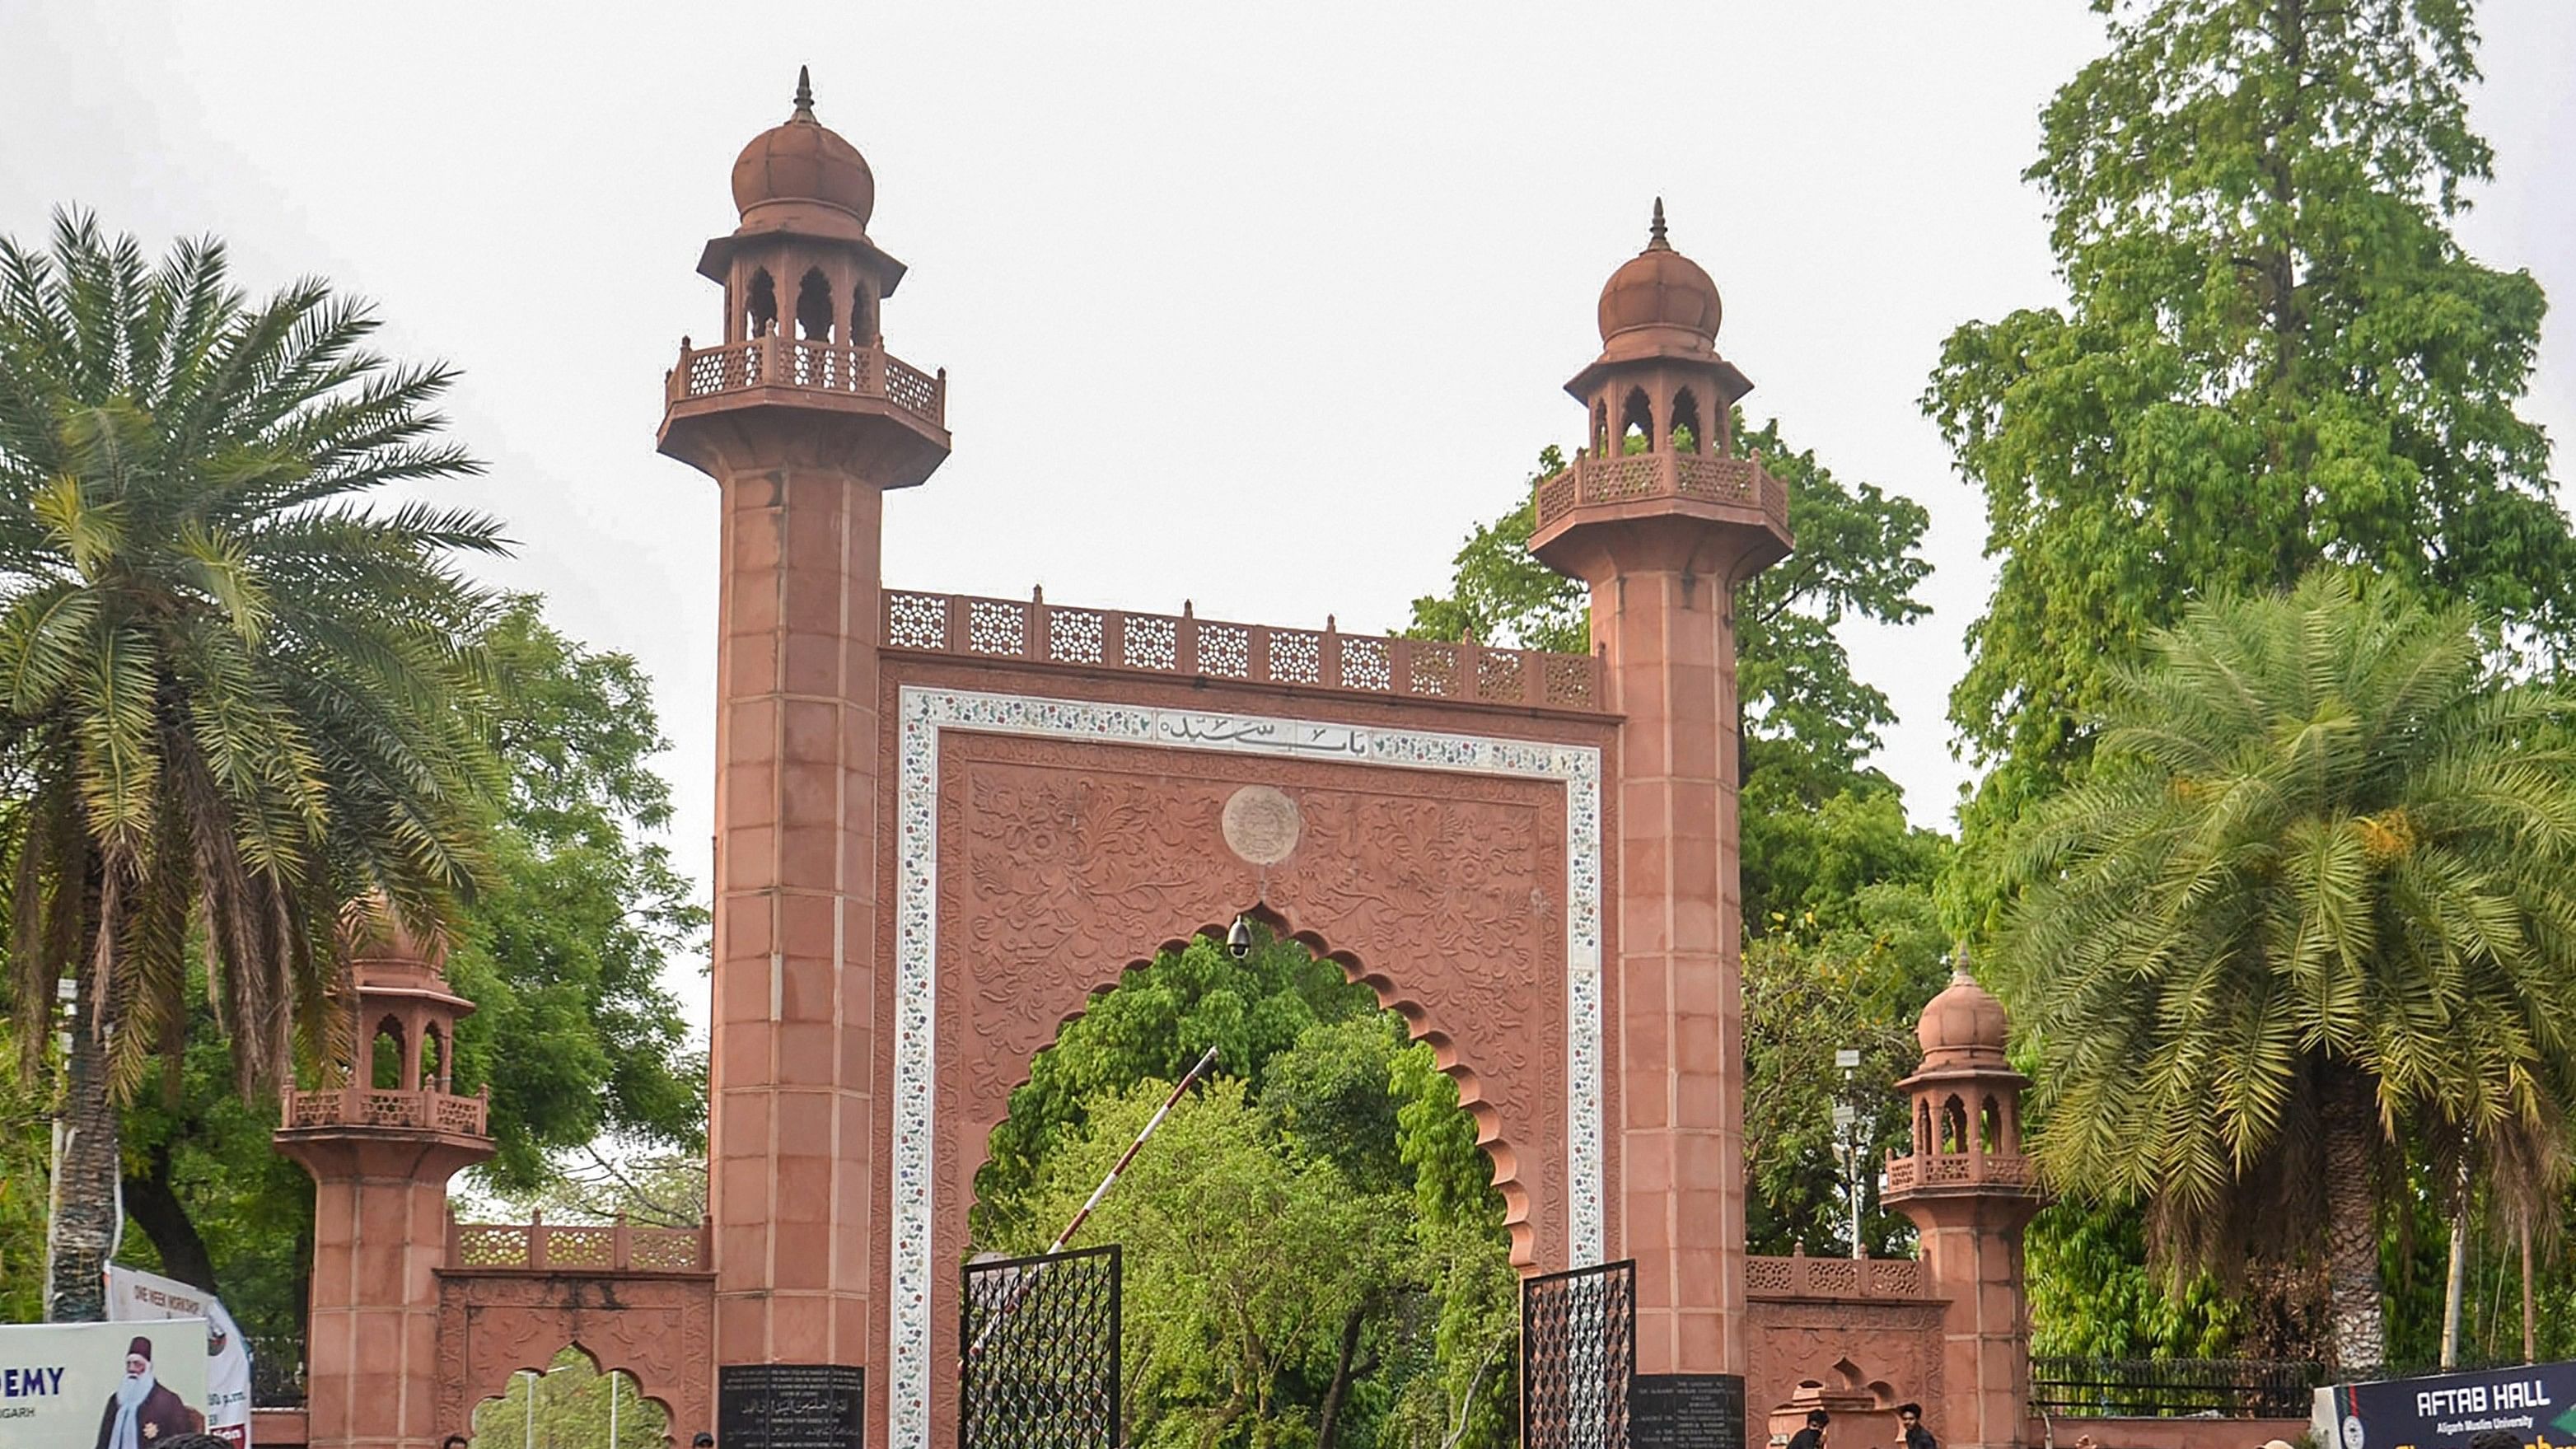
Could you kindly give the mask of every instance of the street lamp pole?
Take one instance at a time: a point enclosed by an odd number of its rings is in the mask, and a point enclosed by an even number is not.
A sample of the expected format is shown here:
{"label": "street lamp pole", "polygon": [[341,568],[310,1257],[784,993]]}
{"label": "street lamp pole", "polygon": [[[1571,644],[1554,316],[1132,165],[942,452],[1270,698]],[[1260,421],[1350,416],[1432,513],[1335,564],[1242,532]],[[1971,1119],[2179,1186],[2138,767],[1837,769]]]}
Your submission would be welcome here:
{"label": "street lamp pole", "polygon": [[1845,1048],[1836,1052],[1836,1064],[1842,1073],[1843,1089],[1833,1111],[1838,1157],[1843,1168],[1848,1199],[1850,1256],[1856,1260],[1866,1257],[1863,1233],[1864,1190],[1862,1176],[1864,1151],[1858,1131],[1859,1117],[1852,1084],[1861,1057],[1858,1050]]}

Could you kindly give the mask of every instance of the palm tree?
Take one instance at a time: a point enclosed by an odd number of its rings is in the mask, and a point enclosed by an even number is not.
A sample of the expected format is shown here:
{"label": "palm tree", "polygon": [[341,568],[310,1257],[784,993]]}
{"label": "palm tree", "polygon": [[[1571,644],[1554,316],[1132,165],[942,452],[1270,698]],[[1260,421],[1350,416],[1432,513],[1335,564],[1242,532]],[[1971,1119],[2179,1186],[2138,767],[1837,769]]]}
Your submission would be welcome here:
{"label": "palm tree", "polygon": [[491,519],[413,504],[371,512],[358,501],[373,489],[478,471],[427,407],[453,380],[442,367],[394,367],[362,345],[376,324],[367,309],[305,279],[252,306],[230,282],[219,242],[182,241],[157,266],[83,214],[60,213],[45,251],[0,238],[0,800],[15,1031],[30,1071],[52,1035],[58,982],[75,983],[59,1115],[70,1134],[55,1178],[48,1317],[96,1317],[118,1170],[115,1107],[182,1032],[192,964],[201,965],[244,1092],[270,1090],[333,1034],[334,938],[353,902],[382,901],[417,930],[435,931],[472,880],[477,840],[497,782],[480,714],[486,672],[472,647],[488,597],[454,571],[457,554],[503,548]]}
{"label": "palm tree", "polygon": [[2475,619],[2411,602],[2390,584],[2326,572],[2285,597],[2199,605],[2153,643],[2147,664],[2116,675],[2094,779],[2034,814],[2017,845],[2025,882],[2001,941],[2002,986],[2040,1062],[2043,1163],[2060,1186],[2148,1203],[2158,1252],[2175,1269],[2323,1261],[2336,1362],[2357,1368],[2385,1358],[2375,1203],[2402,1150],[2480,1163],[2535,1196],[2559,1174],[2562,1121],[2576,1083],[2576,755],[2559,742],[2571,711],[2567,694],[2498,680],[2484,660]]}

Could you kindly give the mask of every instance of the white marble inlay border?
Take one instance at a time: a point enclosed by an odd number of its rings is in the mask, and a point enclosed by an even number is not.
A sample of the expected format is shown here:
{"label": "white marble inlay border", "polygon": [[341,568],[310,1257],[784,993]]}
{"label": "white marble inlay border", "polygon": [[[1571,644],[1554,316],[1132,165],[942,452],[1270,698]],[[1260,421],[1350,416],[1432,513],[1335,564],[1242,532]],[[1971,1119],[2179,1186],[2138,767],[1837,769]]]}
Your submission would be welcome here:
{"label": "white marble inlay border", "polygon": [[1566,789],[1567,1152],[1569,1266],[1597,1264],[1604,1250],[1603,1075],[1601,964],[1601,759],[1597,748],[1548,742],[905,686],[900,692],[894,1114],[891,1170],[892,1326],[884,1396],[890,1449],[931,1449],[929,1412],[935,1279],[932,1243],[936,987],[937,794],[940,734],[947,729],[1305,758],[1551,780]]}

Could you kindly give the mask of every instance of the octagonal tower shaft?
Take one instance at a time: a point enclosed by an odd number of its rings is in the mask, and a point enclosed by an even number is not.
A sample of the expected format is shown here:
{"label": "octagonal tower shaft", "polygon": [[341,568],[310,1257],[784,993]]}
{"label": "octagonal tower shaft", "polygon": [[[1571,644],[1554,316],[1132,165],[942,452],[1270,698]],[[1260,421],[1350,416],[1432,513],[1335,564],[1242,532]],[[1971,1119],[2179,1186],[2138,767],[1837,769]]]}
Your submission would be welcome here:
{"label": "octagonal tower shaft", "polygon": [[699,270],[726,288],[721,344],[683,350],[668,383],[660,449],[713,476],[721,491],[719,644],[710,1075],[710,1212],[714,1226],[716,1366],[785,1361],[867,1366],[884,1306],[870,1278],[882,1116],[872,1044],[891,1033],[877,1018],[882,970],[877,849],[882,494],[923,481],[948,455],[943,380],[888,355],[878,335],[878,307],[904,272],[864,234],[874,183],[854,149],[816,122],[801,84],[794,116],[747,146],[733,178],[743,226],[708,245]]}
{"label": "octagonal tower shaft", "polygon": [[1611,1187],[1624,1253],[1637,1261],[1637,1370],[1646,1373],[1746,1373],[1749,1359],[1745,1272],[1738,713],[1733,588],[1789,553],[1785,492],[1754,460],[1728,457],[1731,406],[1750,386],[1713,348],[1720,307],[1706,274],[1668,245],[1659,201],[1649,247],[1614,273],[1599,306],[1604,352],[1567,385],[1589,414],[1588,441],[1571,466],[1538,485],[1532,550],[1548,565],[1589,585],[1591,642],[1604,659],[1608,703],[1620,714],[1617,829],[1620,1043],[1619,1177]]}

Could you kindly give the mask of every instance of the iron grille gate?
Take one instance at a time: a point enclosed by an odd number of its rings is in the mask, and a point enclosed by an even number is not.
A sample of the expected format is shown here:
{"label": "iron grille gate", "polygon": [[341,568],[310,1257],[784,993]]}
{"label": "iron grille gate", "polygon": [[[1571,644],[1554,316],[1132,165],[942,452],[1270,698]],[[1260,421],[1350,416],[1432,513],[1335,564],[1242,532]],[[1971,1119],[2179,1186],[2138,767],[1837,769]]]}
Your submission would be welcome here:
{"label": "iron grille gate", "polygon": [[1034,1257],[968,1264],[963,1271],[960,1345],[963,1358],[959,1431],[961,1449],[1116,1449],[1120,1436],[1121,1257],[1117,1244]]}
{"label": "iron grille gate", "polygon": [[1521,1416],[1523,1449],[1627,1449],[1628,1406],[1635,1359],[1635,1260],[1622,1261],[1527,1279],[1522,1288]]}

